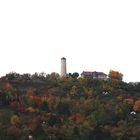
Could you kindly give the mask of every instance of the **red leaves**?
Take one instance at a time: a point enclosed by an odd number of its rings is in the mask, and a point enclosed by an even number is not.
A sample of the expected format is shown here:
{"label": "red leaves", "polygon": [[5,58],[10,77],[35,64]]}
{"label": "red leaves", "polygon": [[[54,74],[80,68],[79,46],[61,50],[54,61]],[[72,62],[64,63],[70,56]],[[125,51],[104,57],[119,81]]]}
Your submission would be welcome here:
{"label": "red leaves", "polygon": [[25,112],[26,108],[24,107],[19,107],[18,106],[17,111],[24,112]]}
{"label": "red leaves", "polygon": [[82,118],[80,113],[76,113],[71,116],[71,120],[72,120],[76,123],[80,123]]}
{"label": "red leaves", "polygon": [[10,106],[14,108],[16,108],[20,106],[21,104],[22,103],[18,101],[14,101],[10,103]]}
{"label": "red leaves", "polygon": [[6,82],[3,86],[4,89],[8,89],[12,90],[13,88],[12,84],[11,84],[7,82],[7,84]]}
{"label": "red leaves", "polygon": [[128,98],[124,100],[127,104],[132,105],[133,105],[134,101],[132,98]]}

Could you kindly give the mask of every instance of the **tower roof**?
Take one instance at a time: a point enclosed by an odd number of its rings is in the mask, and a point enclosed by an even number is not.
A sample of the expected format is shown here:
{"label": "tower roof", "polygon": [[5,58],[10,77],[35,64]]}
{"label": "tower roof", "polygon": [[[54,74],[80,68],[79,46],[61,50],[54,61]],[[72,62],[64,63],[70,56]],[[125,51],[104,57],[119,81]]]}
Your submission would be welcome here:
{"label": "tower roof", "polygon": [[62,60],[66,60],[66,58],[64,57],[62,57],[61,60],[64,59]]}

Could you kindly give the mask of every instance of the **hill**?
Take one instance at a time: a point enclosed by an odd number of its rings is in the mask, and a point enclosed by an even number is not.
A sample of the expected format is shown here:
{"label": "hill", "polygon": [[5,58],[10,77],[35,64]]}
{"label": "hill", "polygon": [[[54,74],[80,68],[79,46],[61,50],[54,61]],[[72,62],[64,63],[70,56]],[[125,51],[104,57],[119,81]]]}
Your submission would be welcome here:
{"label": "hill", "polygon": [[109,78],[105,80],[97,79],[84,78],[70,77],[60,77],[58,74],[54,73],[47,75],[43,73],[34,75],[26,74],[21,75],[16,73],[11,73],[1,78],[0,83],[0,140],[25,140],[29,139],[42,140],[119,140],[135,140],[140,138],[140,83],[126,83],[121,79],[117,79]]}

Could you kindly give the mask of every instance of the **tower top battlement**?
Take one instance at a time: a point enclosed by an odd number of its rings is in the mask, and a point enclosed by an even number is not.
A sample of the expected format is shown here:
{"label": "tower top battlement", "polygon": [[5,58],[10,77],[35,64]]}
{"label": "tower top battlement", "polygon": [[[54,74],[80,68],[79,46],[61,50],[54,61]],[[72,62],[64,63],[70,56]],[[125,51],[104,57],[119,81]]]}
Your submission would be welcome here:
{"label": "tower top battlement", "polygon": [[66,60],[66,58],[64,57],[62,57],[61,60]]}

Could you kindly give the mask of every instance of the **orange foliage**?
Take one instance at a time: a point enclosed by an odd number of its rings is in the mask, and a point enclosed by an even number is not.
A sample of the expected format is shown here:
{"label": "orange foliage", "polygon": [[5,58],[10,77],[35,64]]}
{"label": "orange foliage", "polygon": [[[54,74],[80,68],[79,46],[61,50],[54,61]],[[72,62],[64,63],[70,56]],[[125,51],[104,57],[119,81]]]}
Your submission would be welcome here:
{"label": "orange foliage", "polygon": [[79,81],[82,86],[84,86],[88,84],[88,79],[84,78],[79,78]]}
{"label": "orange foliage", "polygon": [[135,101],[133,108],[135,111],[140,111],[140,100],[136,100],[138,101]]}
{"label": "orange foliage", "polygon": [[112,79],[121,80],[122,80],[123,76],[123,74],[117,71],[111,70],[110,71],[108,76]]}
{"label": "orange foliage", "polygon": [[50,95],[46,96],[47,103],[48,101],[49,103],[52,99],[52,97],[53,96]]}
{"label": "orange foliage", "polygon": [[42,103],[42,97],[38,96],[30,96],[31,102],[36,103],[39,107]]}
{"label": "orange foliage", "polygon": [[48,95],[46,98],[47,103],[48,102],[49,108],[53,113],[55,111],[57,106],[60,101],[60,99],[51,95]]}
{"label": "orange foliage", "polygon": [[20,123],[20,118],[16,115],[14,115],[12,116],[10,121],[12,125],[16,125]]}
{"label": "orange foliage", "polygon": [[32,88],[28,88],[27,91],[27,95],[30,95],[28,96],[33,95],[34,91],[34,89]]}
{"label": "orange foliage", "polygon": [[28,107],[26,110],[26,111],[31,113],[35,112],[35,109],[31,107]]}
{"label": "orange foliage", "polygon": [[124,100],[127,104],[132,105],[134,102],[135,101],[131,98],[128,98]]}

